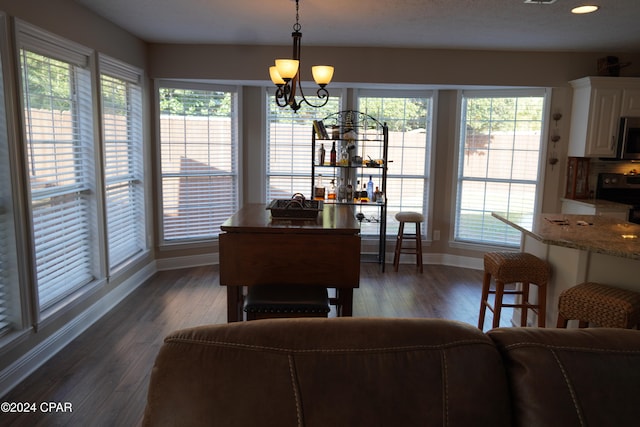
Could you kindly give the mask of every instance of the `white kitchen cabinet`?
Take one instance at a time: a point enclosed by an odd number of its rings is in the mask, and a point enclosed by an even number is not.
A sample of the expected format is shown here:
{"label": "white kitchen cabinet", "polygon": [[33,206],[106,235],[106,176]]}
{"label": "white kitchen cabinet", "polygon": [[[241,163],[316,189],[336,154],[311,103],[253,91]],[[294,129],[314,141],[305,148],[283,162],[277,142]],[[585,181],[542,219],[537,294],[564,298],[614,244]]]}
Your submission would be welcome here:
{"label": "white kitchen cabinet", "polygon": [[623,89],[623,93],[621,113],[621,117],[640,117],[640,88],[630,88],[628,89]]}
{"label": "white kitchen cabinet", "polygon": [[568,156],[573,157],[597,157],[610,158],[615,157],[616,153],[620,116],[640,116],[640,78],[600,77],[586,77],[569,82],[573,88],[573,95]]}

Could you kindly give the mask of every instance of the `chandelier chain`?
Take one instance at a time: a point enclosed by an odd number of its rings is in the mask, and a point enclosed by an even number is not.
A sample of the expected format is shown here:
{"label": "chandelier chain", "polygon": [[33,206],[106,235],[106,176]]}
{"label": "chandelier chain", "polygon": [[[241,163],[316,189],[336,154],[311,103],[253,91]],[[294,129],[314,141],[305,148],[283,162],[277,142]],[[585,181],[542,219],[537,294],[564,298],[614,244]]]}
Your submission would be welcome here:
{"label": "chandelier chain", "polygon": [[294,25],[293,26],[293,30],[297,32],[298,32],[301,30],[301,26],[299,23],[299,0],[296,0],[296,21]]}

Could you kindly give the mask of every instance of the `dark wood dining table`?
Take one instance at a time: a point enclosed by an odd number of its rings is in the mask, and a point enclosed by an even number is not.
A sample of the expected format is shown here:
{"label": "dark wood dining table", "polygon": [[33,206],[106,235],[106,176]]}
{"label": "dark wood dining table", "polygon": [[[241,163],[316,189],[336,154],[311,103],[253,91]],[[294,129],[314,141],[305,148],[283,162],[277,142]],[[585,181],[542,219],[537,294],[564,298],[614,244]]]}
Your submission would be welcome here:
{"label": "dark wood dining table", "polygon": [[360,230],[352,206],[326,203],[315,219],[273,219],[266,204],[247,204],[222,224],[219,239],[220,285],[227,287],[228,323],[243,320],[243,288],[249,286],[273,284],[309,286],[320,286],[336,290],[336,295],[330,300],[336,307],[338,316],[352,316],[353,289],[359,287],[360,267]]}

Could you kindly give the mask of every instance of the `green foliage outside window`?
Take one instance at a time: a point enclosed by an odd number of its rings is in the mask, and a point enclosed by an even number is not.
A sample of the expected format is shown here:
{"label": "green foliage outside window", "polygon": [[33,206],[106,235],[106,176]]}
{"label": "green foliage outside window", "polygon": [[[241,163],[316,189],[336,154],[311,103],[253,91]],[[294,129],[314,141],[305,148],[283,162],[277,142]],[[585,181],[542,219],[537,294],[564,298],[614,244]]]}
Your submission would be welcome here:
{"label": "green foliage outside window", "polygon": [[539,97],[503,97],[489,98],[470,98],[467,100],[466,113],[466,117],[468,128],[468,132],[475,134],[486,134],[490,132],[501,131],[512,131],[514,126],[520,126],[524,123],[533,127],[526,129],[532,131],[541,131],[541,125],[540,119],[544,103]]}
{"label": "green foliage outside window", "polygon": [[214,92],[211,96],[205,97],[200,96],[201,91],[183,89],[167,88],[160,88],[160,100],[159,102],[161,114],[171,114],[195,116],[228,116],[231,111],[231,96],[229,92]]}
{"label": "green foliage outside window", "polygon": [[424,129],[425,117],[429,117],[428,110],[430,106],[430,98],[411,98],[411,102],[407,102],[407,98],[394,98],[372,97],[367,99],[366,109],[365,113],[375,118],[391,117],[396,118],[402,118],[405,120],[394,120],[386,123],[390,132],[406,132],[420,129]]}
{"label": "green foliage outside window", "polygon": [[70,79],[72,72],[69,64],[29,51],[23,49],[22,53],[24,56],[23,77],[28,95],[25,101],[25,107],[29,108],[56,111],[70,111],[72,106],[70,101],[71,97],[71,89],[72,85]]}

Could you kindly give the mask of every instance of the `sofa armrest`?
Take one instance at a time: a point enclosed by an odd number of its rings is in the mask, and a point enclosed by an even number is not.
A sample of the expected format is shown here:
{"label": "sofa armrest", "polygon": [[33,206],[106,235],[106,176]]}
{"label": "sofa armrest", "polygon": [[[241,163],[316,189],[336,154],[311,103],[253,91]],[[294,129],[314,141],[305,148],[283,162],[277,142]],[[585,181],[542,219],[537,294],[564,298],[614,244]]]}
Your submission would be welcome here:
{"label": "sofa armrest", "polygon": [[489,331],[488,335],[496,344],[503,357],[511,389],[512,413],[517,425],[527,426],[538,425],[583,426],[588,425],[637,425],[640,419],[640,330],[631,330],[598,328],[574,329],[503,328]]}

